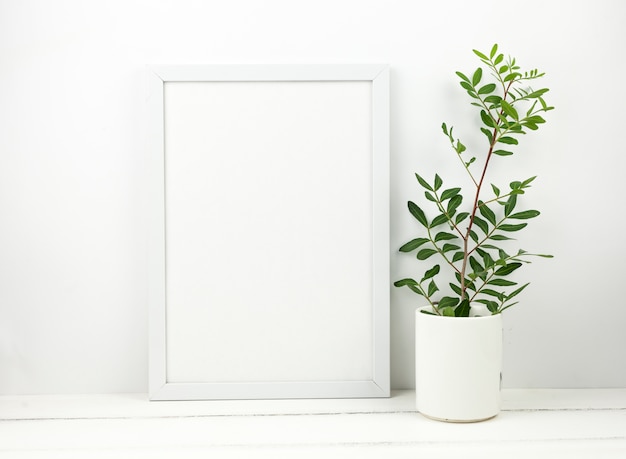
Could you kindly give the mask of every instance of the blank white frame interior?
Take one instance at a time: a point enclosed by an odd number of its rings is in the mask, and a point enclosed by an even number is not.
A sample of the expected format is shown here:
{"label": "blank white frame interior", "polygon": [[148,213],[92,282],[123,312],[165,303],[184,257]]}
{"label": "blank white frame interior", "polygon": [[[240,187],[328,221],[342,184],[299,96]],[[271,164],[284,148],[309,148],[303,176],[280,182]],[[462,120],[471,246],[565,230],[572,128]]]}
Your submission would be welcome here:
{"label": "blank white frame interior", "polygon": [[154,66],[149,68],[149,254],[150,327],[149,390],[151,400],[385,397],[390,395],[389,304],[389,70],[385,65],[213,65],[205,66]]}

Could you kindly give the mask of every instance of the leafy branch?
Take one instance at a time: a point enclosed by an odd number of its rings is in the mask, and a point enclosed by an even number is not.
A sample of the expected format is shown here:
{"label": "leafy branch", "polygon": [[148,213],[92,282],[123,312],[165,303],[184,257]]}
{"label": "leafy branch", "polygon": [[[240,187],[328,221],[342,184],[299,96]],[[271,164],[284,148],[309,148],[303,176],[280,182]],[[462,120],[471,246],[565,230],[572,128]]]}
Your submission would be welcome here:
{"label": "leafy branch", "polygon": [[[473,184],[474,190],[470,192],[472,205],[465,211],[459,211],[464,200],[461,187],[448,188],[439,193],[444,181],[436,173],[432,184],[419,175],[415,175],[426,199],[435,205],[438,214],[430,221],[421,207],[412,201],[408,203],[409,212],[426,230],[425,235],[409,241],[400,248],[401,252],[416,252],[416,259],[423,261],[438,254],[457,280],[448,284],[453,294],[434,299],[440,290],[435,280],[442,270],[438,263],[427,270],[418,282],[410,277],[394,282],[397,287],[407,287],[427,300],[436,315],[468,316],[472,302],[483,303],[492,314],[499,313],[516,303],[510,302],[527,287],[528,283],[518,287],[516,282],[504,279],[534,256],[550,257],[550,255],[532,254],[520,249],[513,257],[493,243],[512,240],[508,234],[525,228],[528,223],[518,221],[532,219],[541,214],[536,210],[515,211],[519,196],[524,194],[536,177],[508,183],[510,190],[503,194],[496,184],[491,184],[492,196],[481,200],[489,166],[494,157],[508,157],[515,153],[511,150],[519,144],[519,136],[538,129],[546,121],[540,114],[554,109],[543,100],[548,88],[535,90],[525,85],[545,75],[536,70],[522,72],[515,59],[498,52],[498,46],[494,44],[489,53],[473,51],[492,76],[491,81],[484,81],[484,67],[479,67],[469,75],[456,71],[460,85],[471,98],[471,105],[478,107],[481,123],[480,130],[488,141],[481,161],[474,154],[467,159],[467,147],[453,133],[453,127],[442,124],[443,131]],[[449,231],[437,230],[441,225],[447,225]],[[508,293],[505,288],[517,287]],[[493,287],[505,287],[498,291]]]}

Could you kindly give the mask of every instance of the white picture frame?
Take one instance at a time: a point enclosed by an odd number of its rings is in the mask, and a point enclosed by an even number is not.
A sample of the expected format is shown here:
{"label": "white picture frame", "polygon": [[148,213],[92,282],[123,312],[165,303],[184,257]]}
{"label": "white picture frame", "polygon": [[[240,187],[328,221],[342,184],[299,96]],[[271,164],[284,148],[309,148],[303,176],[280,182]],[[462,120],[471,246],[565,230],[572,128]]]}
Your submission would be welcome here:
{"label": "white picture frame", "polygon": [[149,230],[149,397],[156,400],[389,397],[390,391],[389,319],[389,73],[387,65],[236,65],[152,66],[148,68]]}

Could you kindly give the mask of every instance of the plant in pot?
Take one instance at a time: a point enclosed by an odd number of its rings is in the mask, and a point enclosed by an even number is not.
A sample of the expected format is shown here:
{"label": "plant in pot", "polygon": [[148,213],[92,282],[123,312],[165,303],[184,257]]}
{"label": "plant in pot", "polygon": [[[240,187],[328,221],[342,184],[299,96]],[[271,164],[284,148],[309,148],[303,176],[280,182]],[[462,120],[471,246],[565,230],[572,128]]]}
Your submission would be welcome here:
{"label": "plant in pot", "polygon": [[418,174],[414,174],[431,212],[412,201],[408,201],[408,209],[420,229],[419,235],[399,248],[400,252],[415,253],[417,260],[429,264],[419,277],[399,279],[393,285],[407,288],[422,297],[425,305],[416,311],[416,400],[418,411],[431,418],[450,421],[467,422],[489,419],[500,411],[500,394],[502,335],[501,313],[515,304],[518,296],[529,284],[516,282],[509,277],[533,257],[551,257],[520,250],[511,251],[510,246],[513,235],[527,226],[529,220],[538,216],[540,211],[520,207],[521,198],[531,186],[536,177],[511,181],[506,187],[489,177],[489,166],[512,155],[522,135],[538,129],[545,121],[542,114],[553,109],[543,98],[549,89],[532,89],[529,85],[544,75],[536,70],[522,71],[514,58],[504,56],[494,44],[489,53],[473,51],[482,64],[471,73],[456,72],[461,86],[469,96],[471,105],[477,107],[477,120],[486,141],[483,155],[470,154],[467,148],[453,133],[453,127],[442,124],[443,134],[448,138],[456,159],[468,178],[469,187],[446,186],[438,173],[431,181]]}

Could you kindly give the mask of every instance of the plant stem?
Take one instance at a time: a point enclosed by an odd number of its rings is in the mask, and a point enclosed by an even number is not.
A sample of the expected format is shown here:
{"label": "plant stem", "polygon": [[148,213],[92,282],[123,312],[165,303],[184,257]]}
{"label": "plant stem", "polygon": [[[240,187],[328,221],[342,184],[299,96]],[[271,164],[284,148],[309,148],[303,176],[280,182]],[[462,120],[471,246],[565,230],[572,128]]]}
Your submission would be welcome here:
{"label": "plant stem", "polygon": [[[466,290],[467,289],[465,275],[470,254],[468,249],[471,232],[474,223],[474,219],[479,206],[478,204],[481,191],[484,180],[495,145],[499,138],[497,135],[499,131],[498,127],[501,121],[499,116],[492,133],[492,137],[487,155],[480,179],[476,187],[476,192],[472,210],[467,230],[464,238],[464,256],[460,276],[461,274],[461,301],[467,297]],[[502,100],[506,101],[510,89],[515,79],[512,79],[504,90],[503,96]],[[500,115],[504,114],[504,109],[501,109]]]}

